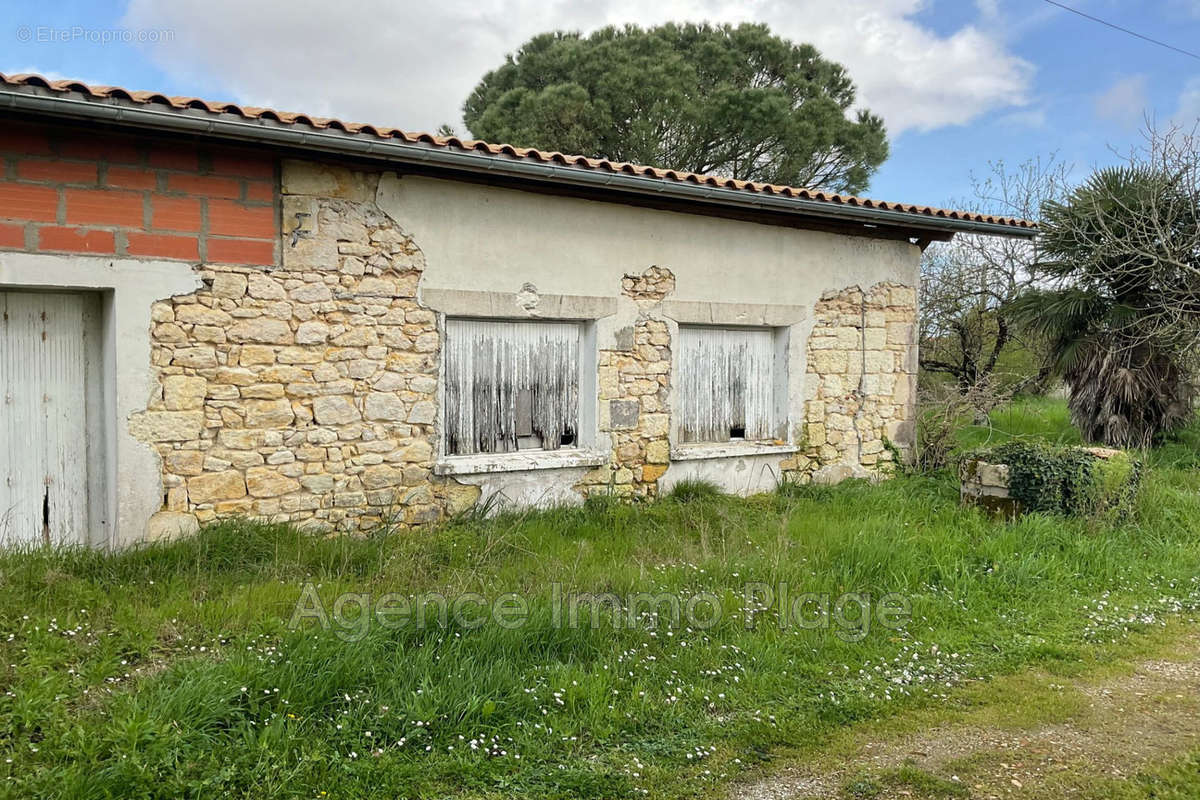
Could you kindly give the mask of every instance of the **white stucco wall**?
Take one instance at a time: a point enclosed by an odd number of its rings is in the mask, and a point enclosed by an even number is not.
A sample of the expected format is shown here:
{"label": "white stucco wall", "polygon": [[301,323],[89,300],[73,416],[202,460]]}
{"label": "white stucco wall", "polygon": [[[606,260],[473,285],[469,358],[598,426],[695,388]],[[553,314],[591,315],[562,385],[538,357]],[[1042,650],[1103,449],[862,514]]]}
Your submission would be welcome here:
{"label": "white stucco wall", "polygon": [[[663,307],[674,341],[678,324],[769,325],[785,331],[787,443],[799,442],[805,412],[807,343],[812,326],[812,309],[823,293],[856,285],[865,287],[884,282],[916,287],[919,277],[920,248],[910,242],[807,230],[428,178],[384,173],[375,202],[420,245],[427,262],[420,286],[423,302],[442,313],[501,317],[596,318],[596,347],[606,349],[637,319],[638,307],[620,293],[621,278],[656,265],[673,271],[677,287]],[[778,478],[780,453],[673,462],[662,485],[664,489],[687,477],[705,478],[742,494],[769,489]],[[521,476],[542,485],[538,495],[568,498],[575,474],[567,471],[546,470]],[[596,445],[608,447],[602,435]]]}
{"label": "white stucco wall", "polygon": [[584,498],[573,488],[589,470],[585,467],[565,467],[563,468],[490,472],[471,475],[466,474],[455,476],[459,482],[480,487],[481,491],[479,502],[483,507],[498,510],[527,507],[547,508],[580,504]]}
{"label": "white stucco wall", "polygon": [[526,192],[429,178],[386,174],[381,181],[377,201],[380,208],[402,224],[420,245],[428,261],[422,288],[517,293],[525,282],[534,284],[540,293],[613,297],[618,292],[621,276],[658,264],[676,272],[675,301],[812,306],[825,289],[889,281],[915,285],[920,249],[907,242],[850,236]]}
{"label": "white stucco wall", "polygon": [[746,495],[770,491],[778,485],[780,478],[780,454],[761,454],[681,460],[673,460],[668,470],[660,481],[660,490],[665,494],[681,482],[693,480],[714,484],[723,491],[731,494]]}

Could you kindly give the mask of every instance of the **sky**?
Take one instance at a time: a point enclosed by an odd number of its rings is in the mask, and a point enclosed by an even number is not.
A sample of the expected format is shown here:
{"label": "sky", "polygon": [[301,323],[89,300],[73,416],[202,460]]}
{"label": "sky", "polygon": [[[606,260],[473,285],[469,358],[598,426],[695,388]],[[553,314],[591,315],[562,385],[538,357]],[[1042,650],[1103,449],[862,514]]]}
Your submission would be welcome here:
{"label": "sky", "polygon": [[[858,89],[858,104],[882,116],[888,128],[892,151],[865,194],[886,200],[960,206],[971,190],[971,177],[987,174],[991,160],[1013,163],[1054,154],[1082,178],[1091,167],[1112,162],[1138,142],[1145,119],[1193,126],[1200,118],[1200,61],[1100,25],[1040,0],[553,0],[288,0],[60,0],[56,3],[0,0],[0,73],[24,72],[331,116],[413,130],[432,130],[444,122],[463,132],[461,104],[480,77],[535,33],[556,29],[589,31],[607,24],[653,25],[667,21],[764,22],[779,36],[814,44],[825,56],[844,64]],[[1065,0],[1077,9],[1184,49],[1200,52],[1200,0]]]}

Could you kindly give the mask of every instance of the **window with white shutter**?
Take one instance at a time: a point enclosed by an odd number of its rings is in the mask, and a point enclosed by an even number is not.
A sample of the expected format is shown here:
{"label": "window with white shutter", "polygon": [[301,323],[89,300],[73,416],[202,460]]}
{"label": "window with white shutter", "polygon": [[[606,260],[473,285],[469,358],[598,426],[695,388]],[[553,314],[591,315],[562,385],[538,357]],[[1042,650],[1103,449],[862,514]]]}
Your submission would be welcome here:
{"label": "window with white shutter", "polygon": [[769,440],[780,436],[777,408],[777,351],[775,330],[770,328],[723,328],[703,326],[679,326],[677,353],[676,410],[679,443],[724,442],[740,440]]}
{"label": "window with white shutter", "polygon": [[445,418],[445,450],[448,455],[510,452],[530,449],[553,450],[577,445],[579,422],[580,347],[582,324],[568,322],[447,319],[444,355]]}

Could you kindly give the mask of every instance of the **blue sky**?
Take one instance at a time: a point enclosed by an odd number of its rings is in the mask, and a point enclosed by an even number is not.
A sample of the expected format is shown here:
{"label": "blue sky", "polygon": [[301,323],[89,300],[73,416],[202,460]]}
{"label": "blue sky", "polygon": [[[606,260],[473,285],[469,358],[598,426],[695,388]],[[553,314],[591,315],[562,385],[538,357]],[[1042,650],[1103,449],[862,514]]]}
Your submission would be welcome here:
{"label": "blue sky", "polygon": [[[965,176],[986,171],[989,158],[1018,162],[1033,156],[1055,152],[1083,175],[1089,167],[1117,160],[1112,150],[1125,151],[1137,142],[1147,114],[1164,124],[1175,118],[1191,126],[1200,118],[1200,62],[1091,22],[1037,0],[1000,0],[999,5],[1010,26],[1005,36],[1009,49],[1035,67],[1027,106],[993,109],[966,125],[946,127],[924,133],[908,131],[893,141],[892,156],[873,181],[871,193],[941,203],[969,192]],[[1109,2],[1092,1],[1067,4],[1143,34],[1194,51],[1200,51],[1200,2],[1188,3],[1165,0],[1124,0]],[[934,29],[948,30],[970,3],[941,0],[920,16]]]}
{"label": "blue sky", "polygon": [[[650,5],[639,0],[556,0],[443,0],[437,4],[365,0],[261,2],[250,0],[112,0],[41,3],[2,0],[0,72],[31,71],[93,82],[264,105],[422,130],[448,121],[461,128],[457,109],[477,78],[535,32],[552,28],[591,29],[602,24],[675,20],[763,21],[788,39],[813,41],[825,54],[846,64],[866,105],[882,114],[892,132],[892,156],[872,181],[870,196],[940,205],[968,195],[970,174],[985,172],[989,158],[1015,162],[1054,151],[1081,174],[1135,144],[1145,114],[1193,125],[1200,116],[1200,61],[1103,27],[1038,0],[665,0]],[[1186,49],[1200,50],[1200,0],[1075,0],[1067,4]],[[160,39],[153,43],[89,41],[111,28]]]}

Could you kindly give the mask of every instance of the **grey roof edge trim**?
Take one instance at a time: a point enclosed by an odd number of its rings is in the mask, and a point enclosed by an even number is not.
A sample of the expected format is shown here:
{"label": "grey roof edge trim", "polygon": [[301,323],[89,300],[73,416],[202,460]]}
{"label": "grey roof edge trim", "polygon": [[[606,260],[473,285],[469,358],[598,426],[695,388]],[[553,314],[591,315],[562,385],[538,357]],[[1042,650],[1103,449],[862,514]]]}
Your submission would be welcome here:
{"label": "grey roof edge trim", "polygon": [[39,87],[35,91],[0,88],[0,109],[80,120],[100,121],[137,128],[207,136],[234,141],[295,148],[319,152],[413,164],[603,190],[611,190],[742,209],[788,213],[815,218],[897,228],[953,233],[960,232],[1033,239],[1038,229],[841,204],[825,201],[746,192],[741,190],[527,161],[504,156],[446,149],[427,144],[384,139],[336,130],[297,129],[297,125],[196,109],[151,108],[113,98],[78,98],[49,93]]}

